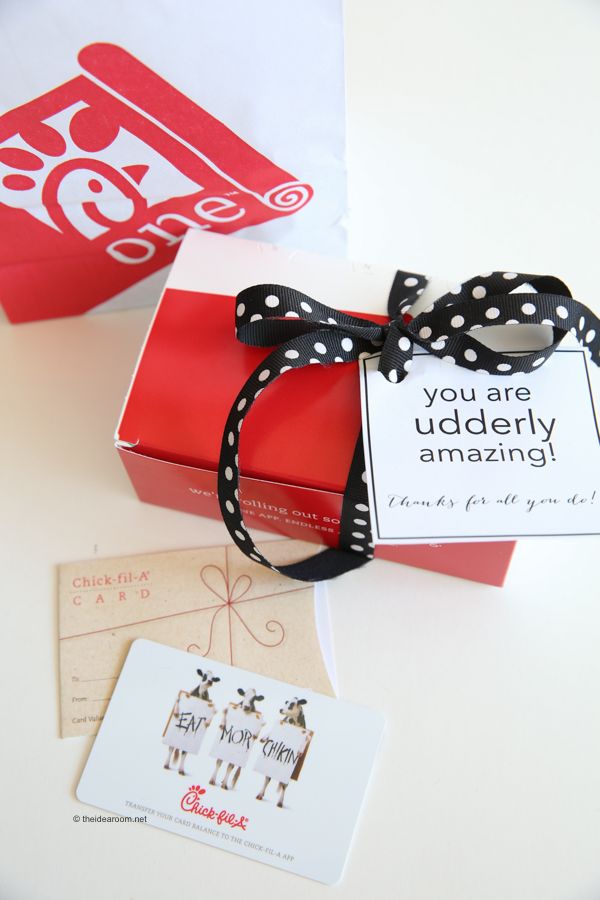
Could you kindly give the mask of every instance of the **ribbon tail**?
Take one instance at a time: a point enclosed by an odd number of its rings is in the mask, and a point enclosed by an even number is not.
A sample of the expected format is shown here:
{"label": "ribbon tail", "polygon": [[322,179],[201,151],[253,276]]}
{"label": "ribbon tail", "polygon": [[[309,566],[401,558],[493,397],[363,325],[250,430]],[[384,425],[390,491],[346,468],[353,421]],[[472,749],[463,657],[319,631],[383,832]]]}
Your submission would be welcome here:
{"label": "ribbon tail", "polygon": [[239,612],[238,612],[232,604],[232,611],[237,617],[240,623],[247,632],[257,643],[266,648],[273,648],[281,645],[285,638],[286,634],[284,626],[279,621],[274,619],[268,620],[265,624],[265,630],[271,633],[275,631],[279,632],[279,637],[273,642],[268,642],[261,640],[249,626]]}
{"label": "ribbon tail", "polygon": [[[315,338],[323,341],[322,347],[327,350],[328,362],[333,362],[336,354],[346,353],[348,361],[356,360],[361,352],[373,352],[372,342],[359,338],[347,339],[342,334],[333,336],[324,331],[311,334],[297,337],[278,348],[265,359],[244,385],[231,410],[224,430],[219,464],[218,483],[219,502],[225,524],[238,548],[253,560],[290,578],[311,582],[328,579],[360,567],[372,558],[370,527],[356,525],[352,519],[360,519],[368,524],[368,502],[366,498],[366,486],[363,480],[364,464],[362,441],[360,437],[355,450],[343,502],[342,516],[343,522],[340,548],[329,548],[307,559],[289,565],[274,567],[255,545],[245,526],[239,495],[239,436],[244,419],[257,396],[284,371],[295,366],[303,366],[307,355],[315,351]],[[353,537],[354,529],[366,537],[358,539]],[[345,525],[346,514],[350,518]]]}
{"label": "ribbon tail", "polygon": [[226,605],[217,608],[212,617],[210,625],[208,644],[205,650],[201,650],[200,646],[196,643],[192,643],[186,648],[187,652],[191,652],[193,649],[197,649],[201,656],[206,656],[210,653],[212,646],[215,621],[219,613],[226,609]]}
{"label": "ribbon tail", "polygon": [[307,559],[285,566],[279,567],[278,571],[293,579],[313,582],[329,579],[361,567],[373,558],[373,550],[367,489],[364,478],[365,468],[362,430],[358,437],[344,493],[342,506],[339,545],[336,549],[330,548]]}

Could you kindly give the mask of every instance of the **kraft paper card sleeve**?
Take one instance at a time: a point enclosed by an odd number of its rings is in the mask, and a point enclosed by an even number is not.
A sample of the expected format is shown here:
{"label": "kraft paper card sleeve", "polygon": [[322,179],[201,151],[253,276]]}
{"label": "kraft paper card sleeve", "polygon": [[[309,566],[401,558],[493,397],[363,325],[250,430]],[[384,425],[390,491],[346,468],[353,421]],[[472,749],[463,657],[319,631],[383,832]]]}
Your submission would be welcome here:
{"label": "kraft paper card sleeve", "polygon": [[[201,656],[242,666],[258,673],[279,677],[331,695],[334,691],[324,662],[320,639],[325,653],[329,654],[328,620],[323,590],[284,578],[246,559],[234,546],[177,551],[71,563],[59,566],[59,630],[61,702],[61,733],[63,737],[96,733],[132,640],[143,636],[198,655],[198,668],[202,668]],[[274,541],[269,543],[270,552],[283,560],[302,550],[302,541]]]}

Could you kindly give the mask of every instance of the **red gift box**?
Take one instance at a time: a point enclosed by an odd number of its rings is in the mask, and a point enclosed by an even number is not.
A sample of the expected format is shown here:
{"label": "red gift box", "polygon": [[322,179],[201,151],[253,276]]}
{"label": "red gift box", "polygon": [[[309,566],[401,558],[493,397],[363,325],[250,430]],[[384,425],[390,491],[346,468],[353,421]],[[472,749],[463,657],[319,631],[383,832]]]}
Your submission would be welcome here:
{"label": "red gift box", "polygon": [[[235,295],[246,286],[263,282],[288,284],[332,306],[383,321],[394,268],[365,266],[248,241],[190,230],[183,243],[161,299],[135,371],[116,436],[118,450],[140,500],[218,519],[217,468],[224,423],[238,391],[269,350],[247,347],[236,340],[234,329]],[[354,365],[293,369],[266,390],[247,417],[241,438],[241,503],[248,526],[337,546],[342,496],[361,423],[358,368]],[[374,556],[491,584],[502,585],[514,547],[514,542],[377,546]]]}

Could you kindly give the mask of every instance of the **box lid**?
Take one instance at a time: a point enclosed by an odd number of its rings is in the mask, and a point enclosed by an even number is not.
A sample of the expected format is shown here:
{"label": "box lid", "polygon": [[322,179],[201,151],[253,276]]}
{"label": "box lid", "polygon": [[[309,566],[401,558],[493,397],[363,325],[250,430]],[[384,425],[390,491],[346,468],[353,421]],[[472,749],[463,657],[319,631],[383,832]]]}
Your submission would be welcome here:
{"label": "box lid", "polygon": [[[235,295],[245,287],[263,282],[288,284],[332,306],[386,321],[386,306],[396,269],[363,265],[254,242],[190,230],[182,244],[141,353],[117,432],[117,443],[149,456],[206,468],[216,468],[224,425],[231,406],[245,380],[270,351],[244,346],[234,336]],[[316,365],[300,370],[290,370],[264,392],[249,413],[241,436],[240,461],[242,475],[327,490],[343,491],[360,426],[358,370],[355,365],[325,367]]]}

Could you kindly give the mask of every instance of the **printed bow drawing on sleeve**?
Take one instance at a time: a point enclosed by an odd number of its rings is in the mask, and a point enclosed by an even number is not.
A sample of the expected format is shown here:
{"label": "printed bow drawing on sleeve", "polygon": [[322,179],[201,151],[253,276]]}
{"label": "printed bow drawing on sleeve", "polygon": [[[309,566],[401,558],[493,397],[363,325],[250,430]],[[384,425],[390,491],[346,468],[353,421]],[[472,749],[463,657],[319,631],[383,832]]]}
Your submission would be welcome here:
{"label": "printed bow drawing on sleeve", "polygon": [[264,630],[272,636],[272,640],[263,640],[248,624],[240,606],[267,599],[272,595],[247,596],[252,587],[252,578],[247,574],[241,574],[231,583],[228,571],[214,564],[208,564],[201,569],[200,578],[207,589],[217,599],[215,604],[202,609],[211,613],[206,646],[201,646],[197,643],[190,643],[186,649],[190,652],[196,652],[204,656],[210,655],[215,637],[215,626],[219,618],[224,619],[228,645],[229,663],[234,665],[234,634],[237,628],[241,628],[257,643],[264,647],[276,647],[282,644],[286,635],[285,628],[281,622],[272,618],[264,622]]}

